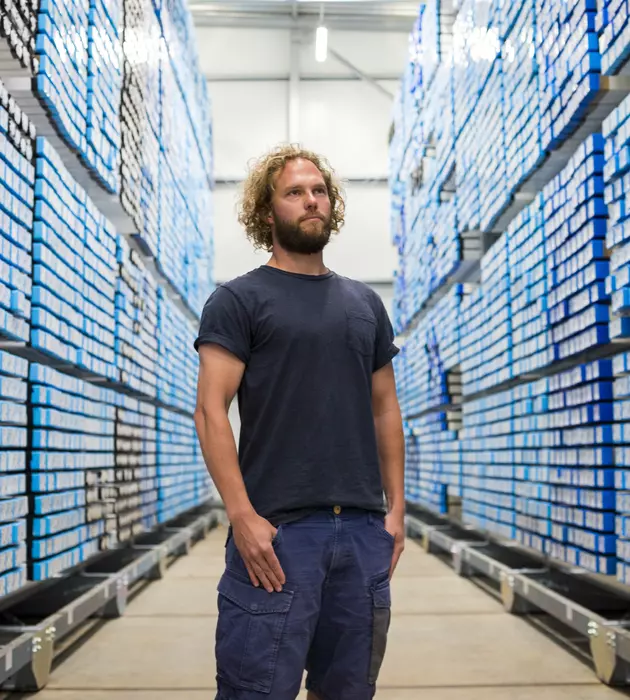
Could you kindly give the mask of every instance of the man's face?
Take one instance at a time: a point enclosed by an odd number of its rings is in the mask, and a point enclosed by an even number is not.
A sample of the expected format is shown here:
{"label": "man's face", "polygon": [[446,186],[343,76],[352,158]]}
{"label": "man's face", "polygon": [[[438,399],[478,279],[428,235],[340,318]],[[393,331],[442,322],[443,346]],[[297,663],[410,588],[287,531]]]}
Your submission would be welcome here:
{"label": "man's face", "polygon": [[276,178],[275,191],[272,200],[272,214],[269,221],[272,225],[277,243],[288,252],[302,254],[313,254],[321,252],[328,243],[331,235],[331,205],[327,188],[322,174],[311,161],[303,159],[290,160]]}

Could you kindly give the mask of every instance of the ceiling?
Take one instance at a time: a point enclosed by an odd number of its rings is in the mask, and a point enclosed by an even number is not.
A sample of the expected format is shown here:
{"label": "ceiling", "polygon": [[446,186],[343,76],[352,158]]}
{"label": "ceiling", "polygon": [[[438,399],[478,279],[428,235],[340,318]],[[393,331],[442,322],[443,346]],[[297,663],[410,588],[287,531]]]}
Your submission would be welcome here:
{"label": "ceiling", "polygon": [[189,5],[198,26],[218,26],[260,28],[286,28],[312,30],[318,25],[323,10],[326,25],[332,29],[367,31],[392,31],[409,32],[418,13],[419,1],[378,0],[232,0],[189,0]]}

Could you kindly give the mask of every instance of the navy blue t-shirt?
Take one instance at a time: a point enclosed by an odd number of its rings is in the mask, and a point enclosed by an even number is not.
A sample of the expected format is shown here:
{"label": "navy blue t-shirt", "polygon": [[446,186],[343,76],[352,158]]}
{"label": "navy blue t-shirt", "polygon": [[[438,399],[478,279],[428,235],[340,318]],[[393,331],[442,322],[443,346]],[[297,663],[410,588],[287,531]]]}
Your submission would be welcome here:
{"label": "navy blue t-shirt", "polygon": [[195,348],[208,343],[221,345],[246,365],[238,396],[241,425],[239,460],[247,492],[256,512],[276,525],[297,518],[313,510],[336,505],[378,511],[385,509],[371,400],[373,373],[388,364],[397,353],[392,327],[380,297],[366,285],[331,273],[318,276],[289,273],[265,265],[216,289],[204,307]]}

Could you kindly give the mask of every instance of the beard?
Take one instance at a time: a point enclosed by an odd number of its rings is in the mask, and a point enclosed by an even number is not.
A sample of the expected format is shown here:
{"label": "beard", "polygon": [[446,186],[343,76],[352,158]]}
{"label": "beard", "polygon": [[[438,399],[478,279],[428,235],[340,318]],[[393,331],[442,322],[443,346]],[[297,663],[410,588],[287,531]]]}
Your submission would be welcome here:
{"label": "beard", "polygon": [[290,253],[307,255],[320,253],[330,241],[332,231],[330,219],[323,218],[304,221],[287,221],[281,219],[273,212],[276,239],[281,248]]}

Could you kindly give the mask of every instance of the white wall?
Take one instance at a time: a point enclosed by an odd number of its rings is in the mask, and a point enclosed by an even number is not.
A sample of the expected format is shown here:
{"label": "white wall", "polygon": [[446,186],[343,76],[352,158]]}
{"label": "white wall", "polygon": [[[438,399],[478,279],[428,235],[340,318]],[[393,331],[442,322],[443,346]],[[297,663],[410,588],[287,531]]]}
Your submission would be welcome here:
{"label": "white wall", "polygon": [[287,83],[278,81],[262,81],[260,82],[216,82],[209,84],[213,103],[213,123],[215,166],[215,175],[217,179],[244,178],[248,161],[278,143],[287,140],[288,126]]}
{"label": "white wall", "polygon": [[[289,112],[291,57],[296,56],[300,78],[295,96],[297,104],[297,122],[292,128],[301,144],[325,155],[342,179],[385,179],[387,175],[387,140],[392,108],[391,101],[367,82],[356,79],[349,69],[330,56],[325,64],[315,63],[313,45],[306,39],[292,52],[291,33],[287,30],[264,30],[199,27],[198,40],[203,70],[208,77],[213,106],[215,166],[217,180],[241,180],[245,175],[248,161],[273,146],[288,141],[291,129]],[[395,266],[395,255],[389,236],[389,199],[387,183],[348,183],[346,227],[330,246],[325,262],[337,272],[368,282],[390,282]],[[395,33],[331,32],[330,46],[392,93],[404,64],[408,35]],[[236,219],[236,186],[217,187],[215,203],[215,280],[221,282],[243,273],[267,260],[267,254],[252,251]]]}

